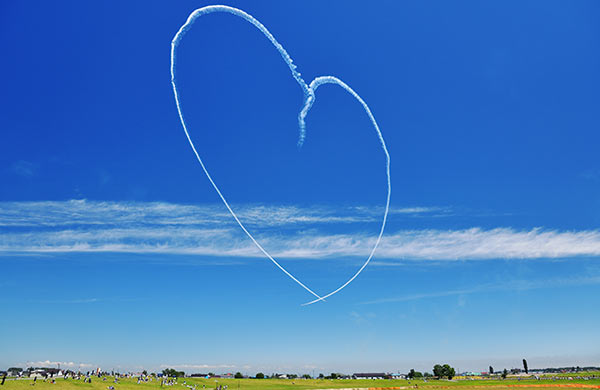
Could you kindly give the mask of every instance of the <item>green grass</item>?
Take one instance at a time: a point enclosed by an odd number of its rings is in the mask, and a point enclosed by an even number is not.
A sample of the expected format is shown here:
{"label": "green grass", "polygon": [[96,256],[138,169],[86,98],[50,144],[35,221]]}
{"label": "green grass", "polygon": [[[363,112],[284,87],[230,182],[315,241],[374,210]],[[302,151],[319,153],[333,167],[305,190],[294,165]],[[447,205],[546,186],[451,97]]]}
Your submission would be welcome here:
{"label": "green grass", "polygon": [[[540,389],[540,385],[548,384],[548,389],[561,389],[551,386],[557,384],[582,384],[586,386],[593,385],[600,389],[600,379],[590,380],[562,380],[558,381],[546,380],[518,380],[514,379],[500,380],[481,380],[441,381],[433,380],[426,382],[419,380],[408,381],[404,380],[309,380],[297,379],[293,380],[275,379],[240,379],[219,379],[181,378],[175,386],[163,386],[163,390],[187,389],[184,381],[189,385],[197,385],[197,389],[202,389],[204,384],[206,389],[214,389],[217,383],[223,385],[228,385],[230,390],[257,390],[261,389],[274,390],[352,388],[387,387],[405,387],[409,389],[414,388],[415,384],[421,389],[426,388],[431,390],[457,387],[463,390],[488,388],[496,390],[503,388],[512,390],[527,389],[526,385],[531,384],[531,389]],[[138,385],[136,379],[120,379],[118,384],[114,384],[113,379],[109,377],[106,381],[93,376],[92,383],[85,383],[81,380],[67,379],[57,379],[55,385],[38,379],[34,387],[31,380],[7,380],[4,386],[0,390],[17,389],[40,390],[44,389],[105,390],[111,385],[115,386],[115,390],[144,390],[161,389],[160,381],[144,382]],[[508,385],[520,385],[517,389]]]}

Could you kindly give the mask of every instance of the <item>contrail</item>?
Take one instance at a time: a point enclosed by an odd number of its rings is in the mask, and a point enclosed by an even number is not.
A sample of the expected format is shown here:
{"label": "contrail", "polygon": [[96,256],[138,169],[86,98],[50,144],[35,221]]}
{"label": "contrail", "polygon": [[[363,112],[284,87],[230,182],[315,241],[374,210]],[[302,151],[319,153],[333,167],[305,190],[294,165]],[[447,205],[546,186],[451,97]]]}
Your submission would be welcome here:
{"label": "contrail", "polygon": [[338,85],[352,95],[362,105],[375,129],[386,157],[387,196],[385,210],[379,234],[377,239],[367,259],[358,271],[347,281],[335,290],[325,295],[302,305],[309,305],[325,299],[335,294],[340,291],[353,281],[363,270],[368,265],[381,241],[388,215],[391,195],[390,156],[381,132],[377,123],[370,109],[364,100],[350,87],[342,81],[333,76],[321,76],[315,78],[310,84],[309,88],[313,91],[313,94],[305,100],[305,105],[300,114],[301,121],[303,122],[306,115],[314,103],[315,97],[315,93],[319,86],[326,84],[333,84]]}
{"label": "contrail", "polygon": [[[390,157],[381,132],[371,111],[366,103],[355,91],[342,81],[333,76],[326,76],[316,77],[308,86],[297,70],[292,59],[284,48],[267,29],[267,28],[251,15],[239,9],[222,5],[211,5],[194,10],[175,35],[171,44],[171,82],[179,117],[184,131],[191,147],[205,174],[223,202],[240,227],[265,256],[271,260],[277,267],[298,284],[317,298],[302,305],[309,305],[325,299],[339,292],[354,280],[370,262],[381,240],[387,219],[391,195]],[[176,84],[176,49],[182,38],[198,17],[209,14],[215,12],[221,12],[233,14],[251,23],[266,36],[279,52],[290,69],[292,75],[304,92],[304,105],[298,116],[300,134],[299,135],[298,145],[302,147],[305,137],[305,119],[316,98],[315,92],[322,84],[334,84],[338,85],[348,92],[362,105],[375,129],[386,157],[387,195],[385,210],[379,235],[366,261],[352,277],[342,285],[333,291],[321,297],[296,278],[275,260],[257,241],[245,227],[234,212],[209,173],[198,153],[188,131],[181,107],[179,94]]]}
{"label": "contrail", "polygon": [[[178,112],[183,129],[197,159],[212,185],[227,208],[241,228],[261,251],[281,270],[293,280],[317,298],[322,299],[319,295],[314,292],[291,274],[274,259],[255,239],[244,226],[230,206],[209,173],[198,153],[189,134],[180,104],[179,94],[176,85],[175,69],[176,65],[176,48],[184,35],[198,17],[215,12],[224,12],[233,14],[247,20],[255,26],[270,40],[280,53],[290,69],[294,78],[296,79],[306,94],[311,93],[307,84],[296,70],[291,58],[284,49],[273,36],[260,22],[250,15],[239,9],[221,5],[217,5],[200,8],[192,12],[185,23],[176,34],[171,43],[171,80]],[[299,142],[300,146],[304,137],[301,132]]]}
{"label": "contrail", "polygon": [[[285,49],[266,28],[265,26],[252,16],[245,12],[239,9],[223,5],[212,5],[197,9],[190,14],[185,24],[181,26],[172,41],[171,48],[171,80],[173,87],[181,120],[185,131],[185,124],[183,124],[182,112],[179,108],[178,93],[175,84],[175,76],[176,48],[185,34],[191,27],[197,18],[201,16],[216,12],[220,12],[229,13],[242,18],[252,24],[266,36],[279,52],[290,69],[292,75],[304,92],[305,100],[312,97],[314,101],[314,92],[307,84],[296,69],[297,67]],[[304,117],[307,113],[303,111],[299,116],[300,130],[298,145],[302,147],[305,137],[305,130]]]}

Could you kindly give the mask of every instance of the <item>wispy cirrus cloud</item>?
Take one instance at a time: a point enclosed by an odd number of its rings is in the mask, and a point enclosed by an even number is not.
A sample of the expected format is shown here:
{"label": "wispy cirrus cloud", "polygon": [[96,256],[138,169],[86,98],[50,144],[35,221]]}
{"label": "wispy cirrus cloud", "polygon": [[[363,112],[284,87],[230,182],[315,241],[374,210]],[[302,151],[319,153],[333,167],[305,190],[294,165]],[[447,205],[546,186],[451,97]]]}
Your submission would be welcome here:
{"label": "wispy cirrus cloud", "polygon": [[30,361],[23,364],[18,364],[22,366],[33,367],[57,367],[59,364],[61,368],[67,368],[71,369],[76,368],[86,368],[97,367],[97,365],[89,363],[81,363],[62,361],[57,361],[46,360],[42,361]]}
{"label": "wispy cirrus cloud", "polygon": [[235,368],[238,366],[231,364],[171,364],[173,365],[165,364],[161,364],[159,368],[170,368],[182,370],[187,369],[224,369]]}
{"label": "wispy cirrus cloud", "polygon": [[[488,230],[474,228],[465,230],[445,231],[438,230],[400,231],[386,235],[377,251],[377,258],[396,260],[462,260],[554,258],[584,256],[600,256],[600,231],[561,232],[536,229],[524,231],[502,228]],[[104,252],[178,254],[249,258],[261,257],[261,253],[236,229],[162,228],[115,228],[80,231],[71,229],[56,231],[5,233],[0,236],[0,252],[9,253]],[[262,234],[257,236],[261,243],[275,256],[281,258],[316,259],[338,257],[367,256],[376,238],[368,234],[325,234],[317,231],[287,235],[276,235]]]}
{"label": "wispy cirrus cloud", "polygon": [[511,280],[500,283],[486,284],[468,288],[414,294],[410,294],[374,300],[360,303],[365,305],[376,304],[381,304],[397,302],[404,302],[431,298],[435,298],[451,296],[466,295],[477,293],[501,291],[525,291],[550,287],[554,288],[561,287],[575,286],[596,285],[600,284],[600,275],[592,276],[565,278],[557,278],[545,280]]}
{"label": "wispy cirrus cloud", "polygon": [[61,299],[45,297],[43,298],[26,300],[25,302],[30,303],[55,304],[85,304],[105,302],[131,302],[140,301],[140,298],[111,297],[97,298],[75,298]]}
{"label": "wispy cirrus cloud", "polygon": [[38,303],[59,304],[79,304],[94,303],[102,301],[100,300],[102,299],[94,298],[82,298],[80,299],[53,299],[33,300],[29,302],[33,302]]}
{"label": "wispy cirrus cloud", "polygon": [[[129,225],[171,225],[175,226],[198,225],[233,224],[232,216],[221,204],[199,205],[188,205],[163,202],[112,202],[77,200],[64,201],[0,202],[0,227],[25,227],[29,226],[44,227],[95,225],[114,226]],[[237,214],[247,225],[265,227],[286,225],[340,223],[377,222],[383,217],[383,207],[342,206],[332,207],[319,206],[303,207],[291,205],[277,206],[253,205],[233,205]],[[406,207],[390,209],[390,214],[401,214],[406,216],[429,215],[446,215],[451,213],[450,208],[434,207]]]}
{"label": "wispy cirrus cloud", "polygon": [[19,176],[26,177],[31,177],[35,175],[37,169],[37,165],[31,162],[23,160],[19,160],[12,163],[8,168],[8,172]]}
{"label": "wispy cirrus cloud", "polygon": [[[159,202],[94,202],[77,200],[58,202],[0,202],[0,253],[10,254],[72,252],[104,252],[182,254],[244,258],[261,257],[261,253],[243,234],[226,211],[219,205],[182,205]],[[449,230],[432,229],[387,231],[376,254],[379,265],[392,264],[398,260],[455,260],[555,258],[583,256],[600,256],[600,230],[563,231],[538,228],[523,230],[508,228],[483,229],[475,227],[467,229]],[[366,257],[376,239],[376,229],[365,232],[365,223],[375,227],[381,216],[378,208],[353,207],[249,206],[243,205],[237,208],[242,219],[254,232],[265,248],[278,258],[315,259],[342,257]],[[449,209],[416,207],[396,209],[395,213],[406,215],[437,215]],[[352,233],[336,234],[329,226],[341,224]]]}

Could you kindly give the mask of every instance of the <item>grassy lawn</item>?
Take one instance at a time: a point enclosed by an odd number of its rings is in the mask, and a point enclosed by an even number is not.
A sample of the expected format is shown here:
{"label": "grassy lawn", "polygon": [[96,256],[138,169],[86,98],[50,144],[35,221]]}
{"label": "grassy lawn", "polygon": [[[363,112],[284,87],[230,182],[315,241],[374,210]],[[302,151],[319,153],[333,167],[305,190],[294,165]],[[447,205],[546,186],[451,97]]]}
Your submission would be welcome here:
{"label": "grassy lawn", "polygon": [[[437,389],[459,388],[464,389],[520,389],[561,388],[568,387],[585,389],[590,388],[600,389],[600,379],[588,380],[558,380],[554,381],[549,379],[541,380],[518,380],[514,379],[500,380],[462,380],[458,381],[432,380],[426,382],[419,380],[408,381],[404,380],[311,380],[297,379],[293,380],[277,379],[240,379],[221,379],[179,378],[178,383],[171,386],[163,386],[163,389],[187,389],[194,386],[198,389],[215,389],[216,385],[228,385],[228,390],[242,389],[247,390],[259,390],[325,389],[346,388],[389,388],[396,387],[408,389],[418,388]],[[9,389],[77,389],[81,390],[88,389],[106,390],[110,386],[114,386],[116,390],[122,390],[135,389],[140,390],[161,389],[160,381],[143,382],[137,385],[137,379],[119,379],[119,383],[115,384],[112,377],[107,377],[106,381],[93,376],[92,383],[85,383],[81,380],[67,379],[57,379],[55,384],[38,379],[34,386],[31,379],[19,380],[7,380],[4,386],[0,390]]]}

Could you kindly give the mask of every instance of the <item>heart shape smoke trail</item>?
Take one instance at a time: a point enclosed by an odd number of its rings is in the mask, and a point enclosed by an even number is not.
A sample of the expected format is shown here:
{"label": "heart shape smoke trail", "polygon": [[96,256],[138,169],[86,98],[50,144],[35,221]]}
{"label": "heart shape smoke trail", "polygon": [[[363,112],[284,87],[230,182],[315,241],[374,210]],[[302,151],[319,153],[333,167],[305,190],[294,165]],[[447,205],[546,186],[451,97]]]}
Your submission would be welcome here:
{"label": "heart shape smoke trail", "polygon": [[[303,305],[309,305],[325,299],[339,292],[353,281],[363,270],[367,266],[374,254],[382,238],[388,214],[391,194],[390,157],[384,139],[373,115],[364,100],[349,86],[334,76],[324,76],[316,77],[308,86],[301,76],[288,53],[267,29],[256,19],[240,9],[222,5],[213,5],[197,9],[190,14],[186,22],[177,32],[171,43],[171,81],[179,117],[184,131],[191,147],[205,174],[227,208],[240,227],[264,255],[268,258],[283,272],[302,287],[317,298]],[[338,288],[325,295],[320,296],[313,291],[290,273],[282,266],[266,251],[246,228],[230,206],[209,173],[198,153],[195,146],[190,137],[180,104],[180,98],[176,83],[175,71],[176,67],[176,49],[182,38],[198,17],[215,12],[221,12],[233,14],[251,23],[266,36],[279,52],[290,69],[292,75],[304,92],[304,105],[298,117],[300,132],[298,145],[302,147],[305,137],[305,117],[315,101],[315,93],[319,86],[326,84],[334,84],[340,86],[349,93],[362,105],[373,125],[379,139],[386,158],[387,194],[386,204],[379,235],[367,259],[356,273],[348,280]]]}

